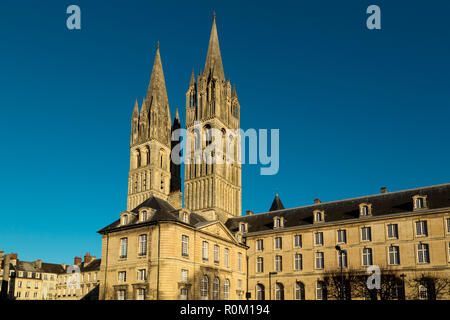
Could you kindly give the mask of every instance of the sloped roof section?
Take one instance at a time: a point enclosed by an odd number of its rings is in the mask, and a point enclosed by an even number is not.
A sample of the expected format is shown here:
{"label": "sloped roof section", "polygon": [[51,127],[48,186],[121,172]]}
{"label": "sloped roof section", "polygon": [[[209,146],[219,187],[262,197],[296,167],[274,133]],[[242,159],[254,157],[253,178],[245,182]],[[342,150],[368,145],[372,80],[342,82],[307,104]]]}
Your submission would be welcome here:
{"label": "sloped roof section", "polygon": [[313,224],[313,210],[323,210],[325,213],[325,222],[337,222],[352,219],[358,219],[360,215],[359,209],[360,203],[370,203],[372,206],[372,216],[374,217],[395,214],[408,213],[413,211],[413,202],[412,197],[416,195],[427,195],[428,209],[437,209],[450,207],[450,183],[401,191],[380,194],[337,201],[327,202],[301,207],[277,210],[246,216],[228,219],[225,225],[233,232],[238,230],[239,222],[247,222],[249,232],[259,232],[273,229],[273,218],[276,216],[284,217],[284,226],[289,227],[304,226]]}
{"label": "sloped roof section", "polygon": [[269,210],[269,211],[273,211],[285,209],[277,193]]}
{"label": "sloped roof section", "polygon": [[[111,224],[104,228],[98,231],[98,233],[103,234],[113,231],[124,229],[135,226],[140,226],[148,224],[153,224],[159,221],[173,221],[182,222],[178,216],[178,211],[171,205],[166,201],[155,196],[151,196],[150,198],[146,200],[134,209],[130,211],[135,214],[130,216],[131,218],[128,224],[124,226],[120,226],[120,218]],[[154,214],[145,222],[139,221],[138,216],[138,211],[143,208],[150,208],[155,210]],[[190,213],[190,222],[189,224],[193,226],[207,220],[200,215],[195,213]]]}

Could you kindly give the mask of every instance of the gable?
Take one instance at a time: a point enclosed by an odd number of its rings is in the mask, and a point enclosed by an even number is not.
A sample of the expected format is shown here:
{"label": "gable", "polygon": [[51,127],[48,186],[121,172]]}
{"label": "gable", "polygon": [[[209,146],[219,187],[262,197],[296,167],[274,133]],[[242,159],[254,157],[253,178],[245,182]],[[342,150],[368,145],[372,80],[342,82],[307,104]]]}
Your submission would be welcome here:
{"label": "gable", "polygon": [[215,221],[210,223],[203,226],[198,227],[198,229],[202,231],[224,239],[232,242],[237,243],[236,239],[235,238],[229,230],[225,227],[223,223],[219,221]]}

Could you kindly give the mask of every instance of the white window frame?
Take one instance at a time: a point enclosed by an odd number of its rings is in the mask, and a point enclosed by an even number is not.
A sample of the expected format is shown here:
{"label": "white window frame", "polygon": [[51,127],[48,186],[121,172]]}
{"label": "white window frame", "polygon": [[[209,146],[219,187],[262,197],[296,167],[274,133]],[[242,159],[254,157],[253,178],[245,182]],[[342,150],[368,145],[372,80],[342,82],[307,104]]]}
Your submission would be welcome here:
{"label": "white window frame", "polygon": [[338,230],[337,231],[337,243],[343,244],[347,243],[347,236],[346,229],[340,229]]}
{"label": "white window frame", "polygon": [[209,243],[207,241],[203,241],[202,244],[202,260],[204,261],[208,261],[208,255]]}
{"label": "white window frame", "polygon": [[370,226],[366,226],[361,228],[361,241],[372,241],[372,235],[371,228]]}
{"label": "white window frame", "polygon": [[188,280],[188,273],[189,273],[187,269],[182,269],[181,272],[181,281],[183,282],[187,282]]}
{"label": "white window frame", "polygon": [[[315,255],[315,269],[320,270],[324,269],[324,252],[316,252]],[[320,262],[320,265],[317,263]]]}
{"label": "white window frame", "polygon": [[398,224],[396,223],[391,223],[387,225],[387,235],[389,239],[398,239],[399,237],[398,228]]}
{"label": "white window frame", "polygon": [[280,255],[276,255],[275,258],[275,271],[278,272],[282,272],[282,256]]}
{"label": "white window frame", "polygon": [[238,271],[242,271],[242,253],[238,252],[237,257],[237,265]]}
{"label": "white window frame", "polygon": [[294,256],[294,269],[295,271],[299,271],[303,270],[303,257],[301,253],[295,253]]}
{"label": "white window frame", "polygon": [[143,281],[146,280],[146,269],[139,269],[138,272],[138,279],[139,281]]}
{"label": "white window frame", "polygon": [[[388,252],[389,258],[389,265],[400,265],[400,250],[399,246],[389,246]],[[392,261],[391,256],[391,254],[394,259]]]}
{"label": "white window frame", "polygon": [[128,238],[125,237],[120,239],[120,258],[125,259],[123,258],[127,258],[128,246]]}
{"label": "white window frame", "polygon": [[315,238],[314,242],[315,246],[323,246],[324,242],[323,237],[324,239],[323,234],[323,232],[318,232],[314,233],[314,240]]}
{"label": "white window frame", "polygon": [[139,250],[138,254],[139,256],[143,256],[147,255],[147,234],[143,234],[139,235]]}
{"label": "white window frame", "polygon": [[274,248],[277,249],[281,250],[282,248],[282,237],[275,237],[274,242]]}
{"label": "white window frame", "polygon": [[264,258],[262,257],[257,257],[256,260],[256,272],[259,273],[263,273],[264,271]]}
{"label": "white window frame", "polygon": [[430,262],[430,258],[429,245],[425,243],[419,243],[417,247],[417,260],[419,264],[429,264]]}
{"label": "white window frame", "polygon": [[218,245],[214,245],[214,262],[215,264],[219,264],[220,262],[220,250]]}
{"label": "white window frame", "polygon": [[256,250],[258,251],[262,251],[264,250],[263,239],[257,239],[256,242]]}
{"label": "white window frame", "polygon": [[371,248],[363,248],[362,253],[362,266],[369,266],[373,265],[373,249]]}
{"label": "white window frame", "polygon": [[302,248],[302,236],[301,234],[298,234],[294,235],[294,248]]}
{"label": "white window frame", "polygon": [[186,235],[182,235],[182,251],[181,249],[182,256],[188,257],[189,255],[189,237]]}
{"label": "white window frame", "polygon": [[427,220],[420,220],[415,222],[415,228],[416,236],[420,237],[424,237],[428,236],[428,225]]}
{"label": "white window frame", "polygon": [[229,248],[225,248],[224,251],[224,263],[225,267],[229,267]]}

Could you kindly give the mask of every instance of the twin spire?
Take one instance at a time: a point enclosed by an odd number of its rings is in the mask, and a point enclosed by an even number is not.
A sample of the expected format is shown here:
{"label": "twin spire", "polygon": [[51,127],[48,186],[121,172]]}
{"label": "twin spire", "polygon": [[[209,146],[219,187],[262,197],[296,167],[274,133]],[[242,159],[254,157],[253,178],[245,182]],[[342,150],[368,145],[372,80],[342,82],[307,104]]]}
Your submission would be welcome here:
{"label": "twin spire", "polygon": [[164,102],[168,101],[166,88],[164,75],[161,60],[159,46],[159,41],[157,44],[157,49],[156,53],[153,67],[150,81],[147,94],[147,99],[152,96],[160,99]]}
{"label": "twin spire", "polygon": [[213,18],[213,22],[208,49],[205,65],[204,71],[206,76],[210,77],[211,75],[216,77],[220,80],[225,80],[224,70],[222,62],[220,49],[216,24],[216,16],[214,12]]}

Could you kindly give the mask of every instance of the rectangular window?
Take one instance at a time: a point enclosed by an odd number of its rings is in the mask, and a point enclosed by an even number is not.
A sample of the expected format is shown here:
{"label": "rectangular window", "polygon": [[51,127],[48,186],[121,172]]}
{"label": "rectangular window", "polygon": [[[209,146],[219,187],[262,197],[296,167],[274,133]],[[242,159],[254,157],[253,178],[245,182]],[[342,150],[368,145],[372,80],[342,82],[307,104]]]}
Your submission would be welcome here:
{"label": "rectangular window", "polygon": [[126,238],[121,238],[120,241],[120,258],[126,258],[127,256],[127,247],[128,239]]}
{"label": "rectangular window", "polygon": [[362,240],[365,241],[371,241],[371,227],[364,227],[361,229],[362,233]]}
{"label": "rectangular window", "polygon": [[181,272],[181,281],[186,282],[188,281],[188,270],[182,269]]}
{"label": "rectangular window", "polygon": [[418,262],[421,263],[430,263],[429,251],[429,247],[428,244],[419,244],[418,247]]}
{"label": "rectangular window", "polygon": [[146,280],[146,270],[144,269],[139,269],[138,272],[138,280]]}
{"label": "rectangular window", "polygon": [[322,252],[316,252],[315,259],[315,263],[316,269],[323,269],[324,267],[324,253]]}
{"label": "rectangular window", "polygon": [[275,258],[275,271],[280,272],[282,271],[282,256],[277,255]]}
{"label": "rectangular window", "polygon": [[315,234],[315,245],[323,245],[323,232],[318,232],[316,233]]}
{"label": "rectangular window", "polygon": [[426,236],[428,235],[427,230],[427,221],[417,221],[416,224],[416,235],[419,236]]}
{"label": "rectangular window", "polygon": [[447,218],[446,221],[447,229],[447,233],[450,233],[450,218]]}
{"label": "rectangular window", "polygon": [[214,245],[214,262],[217,264],[219,264],[219,247],[218,245]]}
{"label": "rectangular window", "polygon": [[144,289],[141,288],[137,290],[137,300],[145,300],[145,289]]}
{"label": "rectangular window", "polygon": [[208,242],[204,241],[203,240],[202,247],[202,257],[203,261],[207,261],[208,259],[208,246],[209,246]]}
{"label": "rectangular window", "polygon": [[230,249],[226,248],[224,250],[224,261],[225,267],[229,267],[229,250]]}
{"label": "rectangular window", "polygon": [[125,290],[118,290],[117,293],[117,300],[125,300]]}
{"label": "rectangular window", "polygon": [[242,289],[242,281],[243,280],[239,279],[237,281],[237,287],[238,289]]}
{"label": "rectangular window", "polygon": [[142,256],[146,255],[147,253],[147,235],[145,234],[139,236],[139,255]]}
{"label": "rectangular window", "polygon": [[120,271],[118,274],[118,281],[121,282],[126,282],[126,271]]}
{"label": "rectangular window", "polygon": [[22,281],[18,281],[18,288],[22,288]]}
{"label": "rectangular window", "polygon": [[275,240],[275,249],[282,249],[282,238],[280,237],[276,237]]}
{"label": "rectangular window", "polygon": [[295,269],[297,271],[302,270],[302,254],[296,253],[294,256],[294,271]]}
{"label": "rectangular window", "polygon": [[337,231],[338,239],[338,243],[346,243],[346,230],[339,230]]}
{"label": "rectangular window", "polygon": [[390,224],[387,226],[388,230],[388,238],[393,238],[398,239],[398,225],[396,224]]}
{"label": "rectangular window", "polygon": [[257,241],[256,239],[256,243],[257,251],[263,251],[264,249],[263,245],[263,241],[262,239],[258,239]]}
{"label": "rectangular window", "polygon": [[188,296],[188,290],[186,288],[182,288],[180,292],[180,300],[187,300]]}
{"label": "rectangular window", "polygon": [[188,254],[188,246],[189,240],[188,236],[184,235],[182,235],[182,256],[186,256],[187,258]]}
{"label": "rectangular window", "polygon": [[257,271],[258,273],[262,273],[264,270],[263,262],[263,258],[262,257],[258,257],[256,261],[257,269]]}
{"label": "rectangular window", "polygon": [[294,238],[294,247],[299,248],[303,247],[302,246],[302,235],[295,235]]}
{"label": "rectangular window", "polygon": [[373,264],[372,257],[372,249],[370,248],[364,248],[363,251],[363,266],[371,266]]}
{"label": "rectangular window", "polygon": [[238,257],[237,261],[238,265],[237,264],[238,271],[242,271],[242,253],[238,253],[238,254],[237,258]]}
{"label": "rectangular window", "polygon": [[339,251],[338,254],[338,264],[339,268],[347,268],[347,252],[345,251]]}
{"label": "rectangular window", "polygon": [[399,247],[397,246],[390,246],[389,249],[389,264],[392,265],[399,265],[400,263]]}

